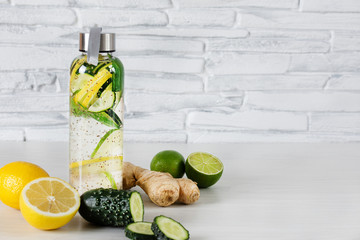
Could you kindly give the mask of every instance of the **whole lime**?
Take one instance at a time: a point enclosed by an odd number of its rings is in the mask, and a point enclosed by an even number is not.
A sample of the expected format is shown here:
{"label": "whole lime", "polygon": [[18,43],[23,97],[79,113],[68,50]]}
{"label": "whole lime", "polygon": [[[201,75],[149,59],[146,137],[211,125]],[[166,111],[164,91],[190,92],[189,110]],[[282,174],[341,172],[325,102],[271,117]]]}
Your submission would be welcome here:
{"label": "whole lime", "polygon": [[183,156],[178,152],[173,150],[166,150],[158,153],[154,156],[152,160],[150,165],[150,169],[153,171],[165,172],[169,173],[175,178],[180,178],[184,175],[185,171],[185,160]]}

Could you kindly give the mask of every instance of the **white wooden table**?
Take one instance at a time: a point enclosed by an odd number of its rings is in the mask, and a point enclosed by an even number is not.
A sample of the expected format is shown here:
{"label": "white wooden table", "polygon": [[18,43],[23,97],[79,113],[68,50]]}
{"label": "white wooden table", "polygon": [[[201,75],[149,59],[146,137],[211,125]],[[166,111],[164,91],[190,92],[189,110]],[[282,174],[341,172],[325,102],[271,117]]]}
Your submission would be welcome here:
{"label": "white wooden table", "polygon": [[[360,144],[200,144],[126,144],[125,149],[125,160],[148,168],[152,157],[161,150],[170,149],[177,150],[186,156],[193,151],[208,151],[219,157],[223,162],[225,167],[223,176],[217,184],[208,189],[202,189],[200,200],[192,206],[176,205],[165,208],[154,206],[140,188],[145,204],[145,220],[150,221],[156,216],[162,214],[178,220],[190,231],[191,239],[205,240],[220,239],[267,240],[350,240],[360,239]],[[44,239],[48,240],[97,239],[126,239],[122,228],[99,227],[89,224],[78,215],[65,227],[52,231],[40,231],[27,224],[19,212],[0,203],[0,239]],[[12,161],[29,161],[40,165],[53,176],[68,180],[68,150],[67,143],[21,143],[1,142],[0,147],[1,156],[0,167]]]}

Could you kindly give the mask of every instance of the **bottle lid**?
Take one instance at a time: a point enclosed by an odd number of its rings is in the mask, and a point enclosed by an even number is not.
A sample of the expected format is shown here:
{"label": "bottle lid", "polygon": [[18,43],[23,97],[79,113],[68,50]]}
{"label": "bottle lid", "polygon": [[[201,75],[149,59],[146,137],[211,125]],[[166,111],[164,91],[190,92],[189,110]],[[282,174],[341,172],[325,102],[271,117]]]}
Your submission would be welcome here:
{"label": "bottle lid", "polygon": [[[99,51],[102,52],[114,52],[115,50],[115,33],[101,33],[100,36],[100,47]],[[87,52],[88,51],[89,43],[89,33],[80,33],[79,38],[79,51],[83,52]]]}

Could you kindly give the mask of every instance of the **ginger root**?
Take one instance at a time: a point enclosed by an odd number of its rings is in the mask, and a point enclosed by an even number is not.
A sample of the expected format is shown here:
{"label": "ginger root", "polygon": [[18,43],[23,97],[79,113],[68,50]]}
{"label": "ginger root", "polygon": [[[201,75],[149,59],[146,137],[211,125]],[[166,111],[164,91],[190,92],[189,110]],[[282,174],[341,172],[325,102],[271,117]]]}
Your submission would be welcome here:
{"label": "ginger root", "polygon": [[124,162],[123,169],[123,189],[129,189],[137,185],[141,187],[148,195],[152,202],[159,206],[168,206],[172,204],[177,201],[186,204],[191,204],[197,201],[200,196],[200,192],[198,187],[196,183],[189,179],[181,179],[183,178],[176,179],[172,177],[169,173],[167,173],[152,171],[136,166],[128,162]]}

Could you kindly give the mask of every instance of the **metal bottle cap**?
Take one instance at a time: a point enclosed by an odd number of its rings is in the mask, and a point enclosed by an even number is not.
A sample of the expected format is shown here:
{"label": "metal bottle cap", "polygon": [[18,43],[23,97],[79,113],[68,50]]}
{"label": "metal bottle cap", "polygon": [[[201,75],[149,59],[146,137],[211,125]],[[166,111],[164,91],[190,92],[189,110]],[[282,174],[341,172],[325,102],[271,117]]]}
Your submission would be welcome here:
{"label": "metal bottle cap", "polygon": [[[100,38],[100,52],[113,52],[116,50],[115,47],[115,33],[101,33]],[[88,51],[89,41],[89,33],[80,33],[79,38],[79,51],[83,52],[87,52]]]}

